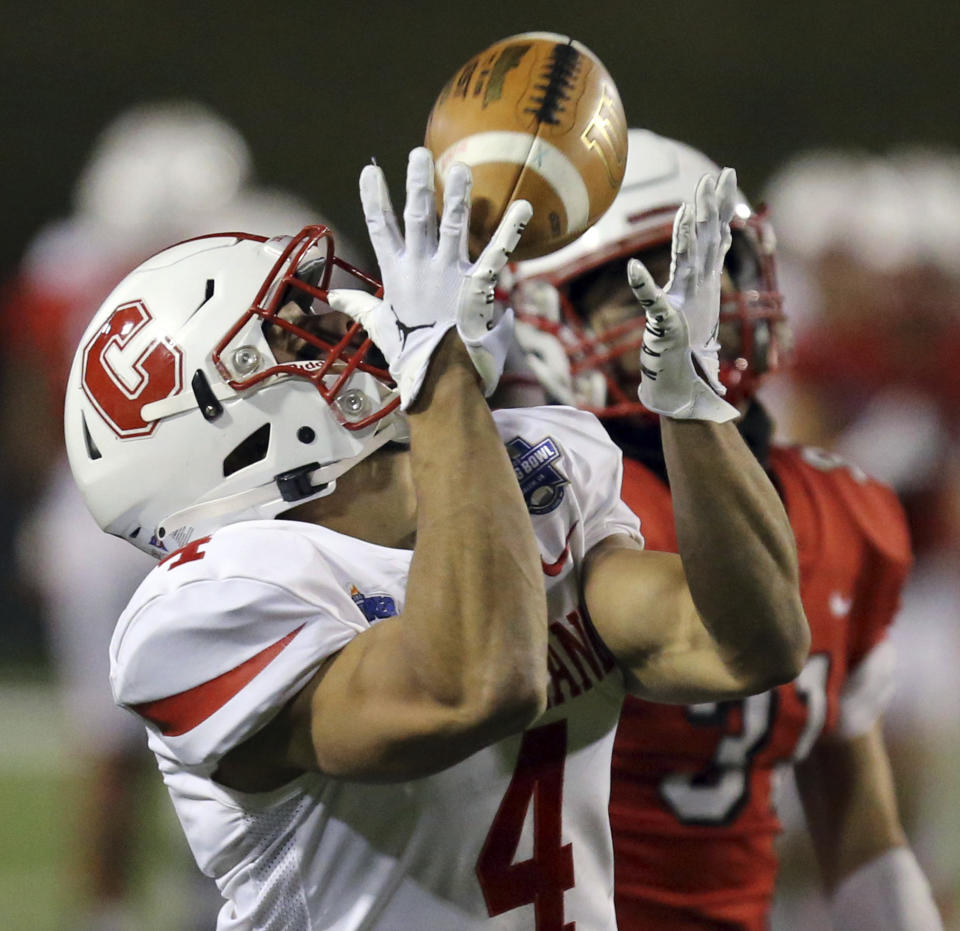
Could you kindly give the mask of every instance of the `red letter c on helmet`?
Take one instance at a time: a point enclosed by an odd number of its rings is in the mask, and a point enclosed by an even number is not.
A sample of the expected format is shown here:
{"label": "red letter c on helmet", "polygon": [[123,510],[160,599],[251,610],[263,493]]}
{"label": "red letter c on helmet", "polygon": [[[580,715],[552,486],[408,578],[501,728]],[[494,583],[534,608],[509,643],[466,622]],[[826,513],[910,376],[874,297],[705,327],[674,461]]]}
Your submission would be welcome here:
{"label": "red letter c on helmet", "polygon": [[150,435],[156,426],[156,421],[146,422],[141,415],[143,405],[167,398],[182,389],[182,351],[164,335],[159,341],[150,331],[153,318],[142,301],[138,300],[119,306],[85,346],[83,352],[82,386],[85,394],[111,428],[121,437],[128,438]]}

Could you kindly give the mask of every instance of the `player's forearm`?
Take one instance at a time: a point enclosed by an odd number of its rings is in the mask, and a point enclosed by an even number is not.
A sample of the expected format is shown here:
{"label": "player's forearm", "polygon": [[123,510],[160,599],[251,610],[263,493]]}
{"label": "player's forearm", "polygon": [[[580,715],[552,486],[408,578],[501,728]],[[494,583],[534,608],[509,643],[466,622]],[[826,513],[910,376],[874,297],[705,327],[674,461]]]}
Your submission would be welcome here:
{"label": "player's forearm", "polygon": [[830,736],[821,738],[806,759],[796,767],[797,783],[835,927],[857,931],[863,929],[886,931],[940,931],[942,923],[928,882],[907,843],[898,814],[893,779],[880,725],[878,721],[870,731],[848,740]]}
{"label": "player's forearm", "polygon": [[698,611],[733,673],[758,691],[792,679],[800,672],[809,647],[809,631],[799,596],[796,549],[792,531],[777,492],[733,425],[661,419],[664,450],[671,484],[679,548],[691,592]]}
{"label": "player's forearm", "polygon": [[880,724],[876,724],[870,731],[853,739],[821,738],[812,749],[808,757],[795,768],[796,779],[814,849],[826,889],[831,892],[844,877],[888,850],[907,843],[898,816],[892,772],[884,745]]}
{"label": "player's forearm", "polygon": [[546,683],[546,603],[538,550],[529,517],[508,456],[477,384],[474,370],[460,342],[451,335],[441,349],[418,404],[410,417],[412,465],[418,500],[417,540],[408,584],[403,621],[410,626],[410,662],[422,686],[440,703],[464,710],[466,718],[533,713],[542,709]]}

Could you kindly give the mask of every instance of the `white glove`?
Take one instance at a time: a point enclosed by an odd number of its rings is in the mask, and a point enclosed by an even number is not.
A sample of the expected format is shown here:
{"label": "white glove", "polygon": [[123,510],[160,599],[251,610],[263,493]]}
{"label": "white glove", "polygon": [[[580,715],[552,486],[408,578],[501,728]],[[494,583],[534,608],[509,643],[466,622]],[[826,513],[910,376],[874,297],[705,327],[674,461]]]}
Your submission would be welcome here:
{"label": "white glove", "polygon": [[737,197],[736,176],[733,169],[723,169],[717,177],[708,173],[701,178],[695,191],[695,207],[686,202],[678,211],[674,221],[670,279],[661,292],[642,262],[633,258],[627,265],[628,282],[647,315],[641,354],[642,370],[639,398],[649,410],[676,419],[695,419],[722,423],[739,416],[737,409],[722,399],[727,390],[719,381],[718,335],[721,283],[724,258],[731,242],[730,223]]}
{"label": "white glove", "polygon": [[378,260],[384,286],[383,300],[361,291],[333,290],[327,295],[330,306],[351,316],[363,326],[384,356],[401,395],[401,409],[406,410],[415,401],[424,380],[430,358],[447,331],[455,324],[489,395],[496,388],[512,336],[513,314],[508,310],[495,319],[494,286],[533,211],[528,201],[513,202],[480,258],[471,265],[466,255],[472,178],[469,167],[455,162],[447,174],[442,215],[438,234],[435,206],[433,157],[428,149],[421,147],[410,152],[407,175],[407,196],[404,214],[405,237],[401,235],[382,170],[376,165],[365,166],[360,177],[361,199],[373,249]]}

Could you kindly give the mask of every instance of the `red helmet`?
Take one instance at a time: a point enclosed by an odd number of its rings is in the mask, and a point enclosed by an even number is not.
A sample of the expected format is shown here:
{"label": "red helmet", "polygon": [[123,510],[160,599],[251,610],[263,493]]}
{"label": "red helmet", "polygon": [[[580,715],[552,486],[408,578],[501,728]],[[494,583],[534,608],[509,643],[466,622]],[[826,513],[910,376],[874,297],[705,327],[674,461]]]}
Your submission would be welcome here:
{"label": "red helmet", "polygon": [[[620,314],[605,318],[591,311],[626,287],[626,259],[639,256],[663,286],[667,277],[674,215],[682,202],[691,199],[700,176],[719,167],[694,148],[641,129],[629,131],[629,154],[622,189],[608,212],[575,242],[549,255],[512,266],[516,280],[510,296],[517,316],[517,337],[528,364],[552,400],[590,410],[602,417],[632,416],[646,412],[637,399],[639,367],[635,373],[627,362],[636,357],[642,340],[644,320],[628,290]],[[762,211],[756,213],[741,195],[732,224],[732,244],[724,262],[728,276],[721,307],[721,378],[732,404],[751,396],[761,378],[778,367],[788,335],[775,273],[773,232]]]}

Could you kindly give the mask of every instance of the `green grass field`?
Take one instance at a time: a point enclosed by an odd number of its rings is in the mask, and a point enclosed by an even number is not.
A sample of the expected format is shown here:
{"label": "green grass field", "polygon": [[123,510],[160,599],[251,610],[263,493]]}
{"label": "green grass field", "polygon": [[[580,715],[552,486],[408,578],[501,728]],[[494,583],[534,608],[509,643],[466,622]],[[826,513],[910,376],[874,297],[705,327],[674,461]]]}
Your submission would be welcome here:
{"label": "green grass field", "polygon": [[3,854],[0,863],[0,912],[5,927],[50,931],[64,927],[69,908],[69,894],[63,879],[66,872],[66,852],[60,832],[61,819],[68,813],[70,801],[69,780],[65,774],[49,773],[7,772],[5,767],[0,776],[0,795],[5,801]]}
{"label": "green grass field", "polygon": [[[81,927],[76,866],[79,854],[71,844],[78,791],[83,776],[75,759],[63,751],[66,736],[55,690],[45,681],[15,681],[0,678],[0,797],[2,801],[2,844],[0,848],[0,928],[18,931],[75,931]],[[190,918],[191,906],[202,879],[191,861],[158,773],[152,787],[148,783],[143,801],[144,818],[134,847],[125,854],[134,859],[134,881],[130,904],[136,931],[182,931],[198,927]],[[213,895],[206,897],[207,914]]]}
{"label": "green grass field", "polygon": [[[80,909],[75,878],[76,852],[71,842],[81,776],[76,759],[63,751],[68,738],[54,687],[42,679],[25,680],[0,675],[0,798],[2,802],[2,831],[0,835],[0,925],[1,931],[86,931],[79,919]],[[126,854],[135,859],[134,882],[130,904],[133,917],[124,927],[134,931],[212,931],[215,894],[194,866],[158,774],[148,773],[143,801],[144,818],[134,848]],[[803,828],[787,835],[779,904],[773,923],[774,931],[800,931],[819,926],[797,918],[809,905],[809,892],[818,885]],[[949,787],[948,798],[936,800],[941,819],[957,823],[955,775],[960,755],[942,756],[943,778],[935,781]],[[944,834],[946,841],[933,860],[950,876],[949,865],[960,862],[960,836],[948,828]],[[960,918],[954,913],[944,925],[952,931],[960,931]],[[945,910],[949,909],[953,882],[948,880]],[[208,917],[200,922],[195,916],[201,913]]]}

